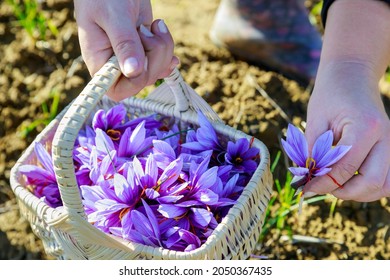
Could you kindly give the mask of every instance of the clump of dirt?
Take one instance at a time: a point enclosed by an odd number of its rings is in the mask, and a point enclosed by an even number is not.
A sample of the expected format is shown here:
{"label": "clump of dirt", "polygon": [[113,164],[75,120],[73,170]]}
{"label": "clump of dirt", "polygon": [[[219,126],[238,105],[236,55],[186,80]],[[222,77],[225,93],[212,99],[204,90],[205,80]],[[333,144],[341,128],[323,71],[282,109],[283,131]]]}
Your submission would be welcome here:
{"label": "clump of dirt", "polygon": [[[80,56],[77,34],[77,27],[73,17],[73,5],[71,0],[46,0],[42,7],[46,16],[51,19],[59,31],[57,35],[48,34],[45,41],[34,40],[19,26],[9,6],[3,1],[0,5],[0,32],[3,42],[0,46],[0,248],[0,259],[47,259],[41,241],[33,234],[29,225],[20,215],[16,199],[9,185],[9,171],[25,149],[45,126],[44,122],[34,125],[34,121],[47,118],[43,104],[49,108],[55,100],[52,96],[59,96],[58,112],[73,100],[91,78]],[[289,121],[297,125],[304,123],[308,99],[310,95],[310,87],[306,88],[282,75],[239,60],[225,50],[215,47],[209,39],[208,34],[219,0],[206,1],[194,6],[191,0],[165,0],[153,2],[155,18],[164,18],[170,28],[176,43],[175,53],[181,60],[180,70],[186,82],[198,92],[213,108],[227,124],[259,139],[267,145],[273,158],[281,148],[279,142]],[[273,229],[263,239],[256,254],[272,259],[390,259],[389,225],[390,208],[386,199],[371,203],[361,203],[338,201],[334,206],[334,200],[325,200],[305,206],[301,216],[294,211],[286,220],[286,230],[280,231]],[[389,113],[390,90],[388,83],[382,82],[383,96]],[[275,179],[285,180],[286,170],[282,165],[274,173]],[[25,137],[21,137],[27,128],[32,129]],[[279,205],[274,205],[270,211],[274,213]]]}

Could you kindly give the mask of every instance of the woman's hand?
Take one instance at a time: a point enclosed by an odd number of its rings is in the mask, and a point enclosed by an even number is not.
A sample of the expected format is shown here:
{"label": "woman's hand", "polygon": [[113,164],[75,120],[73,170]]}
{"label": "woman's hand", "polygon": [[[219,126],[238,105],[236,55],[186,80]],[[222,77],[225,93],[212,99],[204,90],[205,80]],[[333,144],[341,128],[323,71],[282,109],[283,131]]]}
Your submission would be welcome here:
{"label": "woman's hand", "polygon": [[179,62],[173,54],[174,42],[163,20],[153,21],[152,11],[150,1],[146,0],[74,0],[75,8],[75,13],[79,31],[79,38],[82,54],[89,71],[93,76],[114,53],[117,57],[123,75],[118,82],[107,94],[112,99],[118,101],[137,93],[146,86],[154,83],[157,79],[166,77]]}
{"label": "woman's hand", "polygon": [[368,202],[390,196],[390,122],[383,105],[378,87],[379,82],[390,62],[390,19],[390,6],[382,1],[350,0],[338,0],[333,3],[328,11],[320,63],[314,89],[308,107],[306,134],[310,150],[315,140],[320,134],[329,129],[333,130],[335,137],[335,144],[352,145],[351,149],[340,161],[335,164],[327,175],[315,178],[305,186],[304,191],[318,194],[331,193],[342,199]]}
{"label": "woman's hand", "polygon": [[381,198],[390,196],[390,122],[381,100],[376,79],[374,79],[371,70],[362,63],[349,61],[345,62],[339,62],[327,65],[327,69],[322,69],[320,76],[309,103],[306,136],[311,148],[318,135],[331,128],[335,136],[335,144],[352,146],[351,150],[337,163],[333,166],[331,172],[324,176],[315,178],[306,185],[304,189],[305,193],[312,192],[318,194],[331,193],[341,199],[365,202],[377,200]]}

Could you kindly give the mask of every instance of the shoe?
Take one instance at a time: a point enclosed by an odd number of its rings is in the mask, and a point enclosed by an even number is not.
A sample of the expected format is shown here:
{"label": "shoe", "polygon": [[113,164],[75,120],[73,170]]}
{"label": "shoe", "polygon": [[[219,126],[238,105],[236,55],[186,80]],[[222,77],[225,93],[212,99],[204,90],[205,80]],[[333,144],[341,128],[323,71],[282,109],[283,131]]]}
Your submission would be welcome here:
{"label": "shoe", "polygon": [[308,12],[301,0],[222,0],[218,8],[209,36],[215,45],[226,48],[234,55],[243,60],[280,73],[299,82],[308,84],[314,80],[319,62],[322,43],[321,35],[308,19]]}

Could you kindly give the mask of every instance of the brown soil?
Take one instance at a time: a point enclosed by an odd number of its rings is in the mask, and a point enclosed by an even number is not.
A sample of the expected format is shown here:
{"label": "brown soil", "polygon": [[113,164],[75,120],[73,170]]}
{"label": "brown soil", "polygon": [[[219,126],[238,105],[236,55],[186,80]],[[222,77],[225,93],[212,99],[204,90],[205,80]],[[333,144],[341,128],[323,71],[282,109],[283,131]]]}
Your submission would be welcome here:
{"label": "brown soil", "polygon": [[[29,225],[20,215],[16,200],[9,183],[10,170],[23,151],[32,141],[45,124],[38,125],[24,138],[21,132],[35,120],[45,118],[42,104],[51,105],[53,92],[60,95],[59,111],[63,108],[80,92],[90,79],[88,72],[80,57],[76,25],[74,21],[72,0],[47,0],[42,8],[59,31],[58,36],[48,35],[46,41],[32,40],[25,30],[19,27],[10,7],[3,1],[0,5],[0,32],[1,36],[0,55],[0,259],[48,259],[41,242],[32,232]],[[273,159],[280,146],[278,141],[289,119],[296,125],[305,120],[306,107],[311,88],[305,88],[281,75],[236,59],[229,52],[216,48],[209,40],[208,34],[219,0],[202,1],[202,6],[188,0],[153,1],[155,18],[165,18],[176,42],[176,53],[181,59],[181,71],[186,81],[202,96],[208,101],[226,123],[260,139],[268,146]],[[272,259],[390,259],[389,223],[390,209],[387,199],[371,203],[359,203],[338,201],[334,212],[330,216],[331,200],[322,201],[306,206],[299,217],[295,210],[287,219],[286,230],[279,231],[275,229],[265,236],[256,254]],[[390,85],[384,82],[381,87],[386,106],[390,111]],[[284,180],[286,170],[282,166],[275,171],[275,177]],[[263,88],[271,98],[263,97],[255,87]],[[281,110],[273,106],[269,98],[276,102]],[[273,212],[280,206],[274,205]]]}

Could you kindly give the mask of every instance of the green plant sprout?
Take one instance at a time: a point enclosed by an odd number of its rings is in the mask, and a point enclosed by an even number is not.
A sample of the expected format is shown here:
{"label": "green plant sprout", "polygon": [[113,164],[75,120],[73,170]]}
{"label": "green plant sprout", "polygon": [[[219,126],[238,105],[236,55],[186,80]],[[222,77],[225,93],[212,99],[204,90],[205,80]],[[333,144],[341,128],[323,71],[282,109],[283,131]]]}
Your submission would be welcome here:
{"label": "green plant sprout", "polygon": [[19,132],[19,134],[22,138],[26,138],[31,132],[36,131],[41,127],[43,126],[43,127],[47,125],[57,116],[59,107],[60,99],[60,92],[56,90],[52,90],[50,94],[51,103],[49,108],[49,106],[47,102],[42,103],[41,106],[42,111],[43,115],[41,118],[36,119],[29,123],[22,123],[20,127],[18,128]]}
{"label": "green plant sprout", "polygon": [[43,13],[37,0],[5,0],[12,8],[14,14],[17,19],[19,25],[23,27],[32,39],[46,40],[47,30],[49,30],[56,37],[58,33],[58,30],[51,20],[47,19]]}
{"label": "green plant sprout", "polygon": [[390,83],[390,67],[388,67],[386,72],[384,76],[385,80],[385,81]]}
{"label": "green plant sprout", "polygon": [[315,26],[321,31],[323,31],[322,29],[321,20],[321,16],[320,16],[323,5],[323,1],[322,0],[317,3],[313,5],[309,12],[309,19],[311,23]]}

